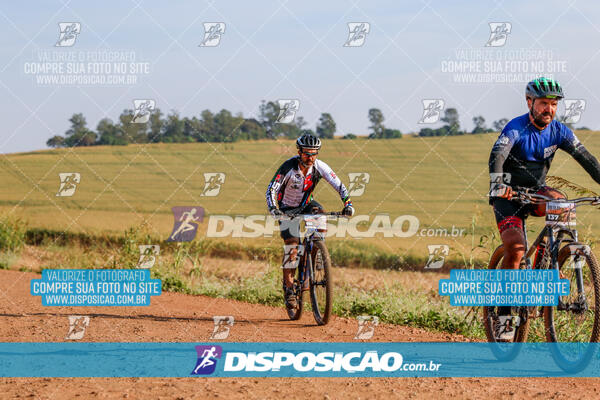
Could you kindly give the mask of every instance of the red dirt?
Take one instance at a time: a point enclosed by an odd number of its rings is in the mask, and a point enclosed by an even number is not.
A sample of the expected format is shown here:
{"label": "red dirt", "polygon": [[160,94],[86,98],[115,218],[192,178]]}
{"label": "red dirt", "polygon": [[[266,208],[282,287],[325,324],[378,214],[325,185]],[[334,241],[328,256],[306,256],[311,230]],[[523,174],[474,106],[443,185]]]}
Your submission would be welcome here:
{"label": "red dirt", "polygon": [[[213,329],[212,315],[234,315],[235,322],[227,341],[278,342],[317,341],[352,341],[357,329],[356,320],[335,317],[324,327],[316,326],[311,314],[307,313],[300,321],[288,321],[284,309],[220,299],[174,293],[166,293],[153,299],[150,307],[42,307],[40,298],[29,295],[29,280],[39,278],[39,274],[0,270],[0,342],[63,342],[68,332],[68,315],[90,315],[90,323],[83,340],[87,342],[199,342],[208,340]],[[409,398],[445,398],[472,399],[487,398],[598,399],[600,391],[600,379],[592,378],[242,378],[2,378],[0,382],[0,398],[41,398],[45,399],[82,398],[242,398],[246,399],[263,398],[361,398],[370,399],[396,397]],[[469,341],[460,335],[432,332],[409,327],[380,324],[376,329],[373,341]]]}

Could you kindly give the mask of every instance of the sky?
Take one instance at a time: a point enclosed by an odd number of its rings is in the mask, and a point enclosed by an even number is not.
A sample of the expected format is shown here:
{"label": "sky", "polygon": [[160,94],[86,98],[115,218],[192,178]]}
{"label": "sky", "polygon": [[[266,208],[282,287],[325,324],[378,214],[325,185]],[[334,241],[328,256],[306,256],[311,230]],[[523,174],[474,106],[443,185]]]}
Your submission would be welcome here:
{"label": "sky", "polygon": [[[92,130],[104,116],[116,120],[123,110],[133,108],[134,99],[152,99],[163,112],[177,111],[183,116],[199,116],[202,110],[242,112],[245,117],[256,117],[261,100],[296,99],[301,102],[297,115],[303,116],[313,130],[321,112],[330,112],[337,124],[337,134],[369,134],[368,109],[379,108],[383,113],[386,127],[412,133],[424,127],[439,127],[441,122],[422,123],[423,100],[441,99],[445,108],[457,108],[462,128],[473,129],[472,117],[482,115],[489,127],[494,119],[513,118],[526,112],[524,90],[526,80],[535,75],[551,76],[562,83],[567,99],[585,100],[585,108],[574,125],[600,129],[599,98],[600,77],[595,68],[600,59],[600,8],[593,1],[376,1],[261,1],[245,2],[223,1],[113,1],[97,2],[50,0],[35,3],[9,2],[0,3],[0,102],[4,124],[0,137],[0,154],[45,149],[48,138],[63,134],[69,127],[69,117],[82,112]],[[206,23],[222,23],[224,34],[203,46]],[[78,23],[74,40],[61,39],[61,23]],[[349,23],[363,23],[367,29],[364,37],[351,40]],[[491,36],[492,28],[504,23],[496,36]]]}

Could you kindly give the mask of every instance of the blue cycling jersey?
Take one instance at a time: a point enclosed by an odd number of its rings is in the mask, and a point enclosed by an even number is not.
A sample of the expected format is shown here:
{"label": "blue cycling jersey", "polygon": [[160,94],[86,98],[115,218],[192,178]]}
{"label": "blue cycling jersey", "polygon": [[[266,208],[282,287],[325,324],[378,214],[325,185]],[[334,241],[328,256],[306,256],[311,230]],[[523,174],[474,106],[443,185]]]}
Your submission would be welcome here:
{"label": "blue cycling jersey", "polygon": [[505,127],[500,135],[499,140],[509,140],[512,144],[512,148],[510,154],[522,160],[542,162],[548,158],[553,156],[557,148],[565,148],[564,144],[578,143],[578,141],[572,130],[560,122],[553,120],[546,128],[541,131],[530,122],[529,114],[525,114],[510,121]]}
{"label": "blue cycling jersey", "polygon": [[525,114],[512,120],[506,125],[501,134],[493,146],[489,161],[490,173],[510,173],[510,182],[505,182],[512,186],[533,187],[545,185],[545,178],[557,149],[561,149],[572,155],[592,175],[600,176],[597,161],[585,149],[574,134],[572,130],[560,122],[554,120],[541,131],[530,122],[529,114]]}

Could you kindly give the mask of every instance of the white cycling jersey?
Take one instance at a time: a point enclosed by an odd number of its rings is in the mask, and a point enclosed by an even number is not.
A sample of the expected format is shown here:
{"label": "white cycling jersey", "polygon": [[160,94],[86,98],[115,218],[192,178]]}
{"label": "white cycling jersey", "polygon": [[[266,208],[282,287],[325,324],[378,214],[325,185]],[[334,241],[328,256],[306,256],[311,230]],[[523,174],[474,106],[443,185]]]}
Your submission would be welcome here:
{"label": "white cycling jersey", "polygon": [[306,205],[312,198],[312,193],[319,180],[323,178],[338,192],[342,201],[346,201],[349,197],[347,189],[331,168],[323,161],[316,159],[314,164],[308,170],[306,175],[303,174],[299,167],[300,156],[295,156],[284,162],[279,168],[271,180],[266,193],[267,208],[271,209],[276,207],[283,208],[293,208]]}

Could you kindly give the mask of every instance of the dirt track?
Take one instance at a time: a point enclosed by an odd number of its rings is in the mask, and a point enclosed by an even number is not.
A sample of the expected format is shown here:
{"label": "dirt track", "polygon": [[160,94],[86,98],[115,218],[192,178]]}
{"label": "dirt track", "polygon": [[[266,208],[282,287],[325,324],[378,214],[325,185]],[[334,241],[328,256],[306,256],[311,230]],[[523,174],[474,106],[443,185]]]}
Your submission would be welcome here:
{"label": "dirt track", "polygon": [[[352,341],[357,329],[356,320],[335,317],[326,327],[316,327],[311,315],[307,313],[299,322],[288,321],[283,309],[249,304],[228,300],[168,293],[152,299],[151,307],[120,308],[116,307],[42,307],[40,298],[29,295],[29,280],[40,275],[11,271],[0,271],[0,342],[63,342],[68,332],[68,315],[90,315],[90,323],[83,340],[93,342],[147,341],[156,342],[196,342],[208,340],[213,329],[212,315],[233,315],[236,320],[227,341],[317,341]],[[597,399],[600,395],[600,378],[524,378],[518,379],[498,378],[235,378],[5,378],[0,380],[0,398],[47,398],[52,399],[75,398],[204,398],[208,397],[256,399],[261,398],[363,398],[367,399],[396,397],[409,398],[433,398],[562,398]],[[389,325],[378,325],[373,341],[467,341],[463,336],[428,332],[420,329]]]}

